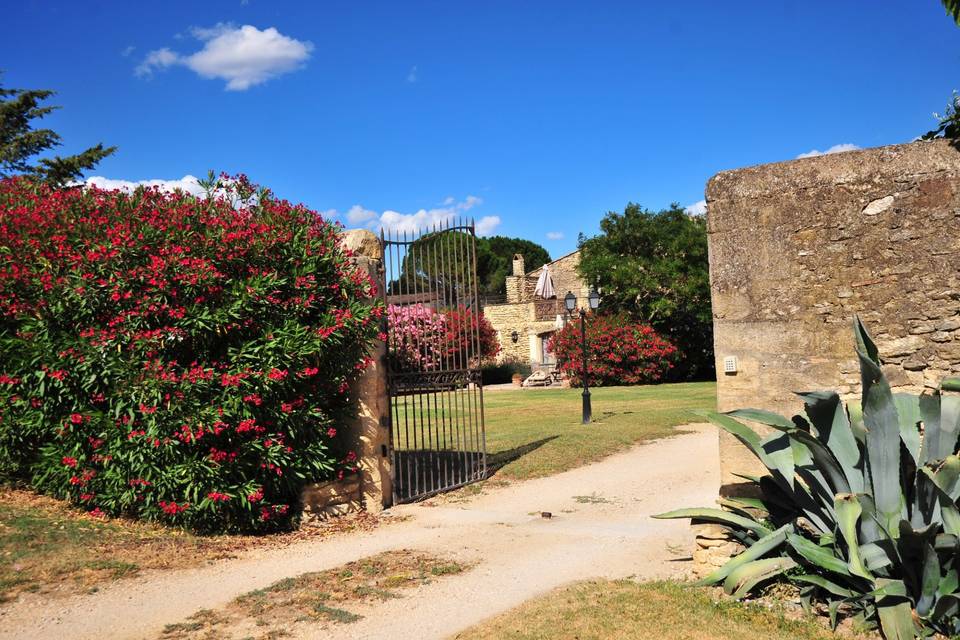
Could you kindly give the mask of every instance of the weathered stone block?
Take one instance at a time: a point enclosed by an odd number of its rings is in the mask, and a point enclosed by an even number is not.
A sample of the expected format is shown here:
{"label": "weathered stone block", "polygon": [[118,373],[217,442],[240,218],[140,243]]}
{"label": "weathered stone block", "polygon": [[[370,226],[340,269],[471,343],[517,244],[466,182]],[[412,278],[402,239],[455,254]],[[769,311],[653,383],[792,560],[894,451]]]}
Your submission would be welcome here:
{"label": "weathered stone block", "polygon": [[[835,389],[851,399],[861,391],[850,322],[859,314],[875,337],[887,376],[895,390],[920,392],[960,367],[960,273],[956,258],[960,250],[960,154],[946,141],[934,141],[892,146],[753,167],[717,174],[707,183],[708,229],[715,346],[718,364],[725,355],[737,356],[742,366],[735,376],[718,376],[718,406],[722,410],[751,406],[791,415],[803,409],[792,390]],[[722,483],[729,488],[739,486],[733,471],[757,471],[757,461],[737,442],[724,434],[720,436]]]}

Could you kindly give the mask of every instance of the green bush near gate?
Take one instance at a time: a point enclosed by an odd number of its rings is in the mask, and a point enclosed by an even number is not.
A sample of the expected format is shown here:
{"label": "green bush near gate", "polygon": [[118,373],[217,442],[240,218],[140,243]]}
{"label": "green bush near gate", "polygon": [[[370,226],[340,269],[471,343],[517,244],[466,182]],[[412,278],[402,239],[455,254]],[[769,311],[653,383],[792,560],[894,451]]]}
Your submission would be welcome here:
{"label": "green bush near gate", "polygon": [[295,206],[251,185],[244,176],[211,178],[206,198],[145,188],[129,193],[91,188],[56,190],[21,179],[0,181],[0,479],[22,482],[43,493],[66,499],[94,514],[124,515],[207,531],[265,531],[288,526],[299,508],[299,489],[306,483],[333,478],[357,466],[339,430],[356,411],[349,385],[367,365],[369,349],[378,334],[383,306],[373,301],[377,285],[351,265],[351,253],[339,242],[339,229],[303,206]]}

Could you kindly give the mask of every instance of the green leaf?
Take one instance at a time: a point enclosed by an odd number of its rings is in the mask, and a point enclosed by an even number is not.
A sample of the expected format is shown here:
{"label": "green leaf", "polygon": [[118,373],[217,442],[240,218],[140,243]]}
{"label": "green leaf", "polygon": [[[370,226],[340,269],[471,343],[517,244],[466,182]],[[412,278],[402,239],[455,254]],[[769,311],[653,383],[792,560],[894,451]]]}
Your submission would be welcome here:
{"label": "green leaf", "polygon": [[921,445],[920,430],[921,414],[919,404],[919,396],[914,394],[897,393],[892,395],[900,421],[900,431],[901,439],[907,450],[914,459],[915,464],[919,465],[919,457]]}
{"label": "green leaf", "polygon": [[797,563],[788,557],[777,557],[757,560],[738,567],[730,573],[724,582],[724,591],[736,598],[741,598],[748,594],[756,585],[777,575],[796,567]]}
{"label": "green leaf", "polygon": [[878,588],[874,592],[877,597],[877,613],[880,620],[880,624],[885,640],[914,640],[916,635],[910,601],[906,599],[906,587],[902,581],[881,578],[877,580]]}
{"label": "green leaf", "polygon": [[896,532],[904,502],[900,482],[900,422],[889,385],[882,372],[876,347],[859,318],[855,318],[856,348],[861,367],[863,419],[867,430],[866,440],[867,456],[873,488],[872,494],[880,522],[889,531]]}
{"label": "green leaf", "polygon": [[817,469],[826,475],[832,486],[831,494],[840,493],[849,493],[851,488],[843,471],[833,454],[817,439],[805,431],[795,429],[790,432],[790,437],[805,445],[813,458]]}
{"label": "green leaf", "polygon": [[790,546],[799,554],[808,561],[825,570],[845,576],[850,576],[851,574],[845,561],[837,557],[829,550],[814,543],[799,535],[793,534],[787,534],[787,540]]}
{"label": "green leaf", "polygon": [[857,534],[857,522],[862,512],[862,508],[856,496],[852,494],[842,494],[835,497],[835,506],[839,528],[848,548],[848,567],[851,574],[873,581],[873,577],[864,564],[860,554],[860,549]]}
{"label": "green leaf", "polygon": [[760,447],[766,455],[767,465],[773,465],[771,469],[777,471],[792,491],[794,488],[794,452],[791,446],[791,439],[787,434],[775,432],[762,439]]}
{"label": "green leaf", "polygon": [[928,542],[925,546],[923,556],[923,563],[921,577],[921,595],[916,604],[916,608],[918,615],[923,616],[927,615],[934,604],[937,593],[941,580],[941,568],[937,554],[933,546]]}
{"label": "green leaf", "polygon": [[795,581],[806,583],[818,586],[827,591],[842,598],[851,598],[855,596],[854,592],[835,583],[821,576],[812,574],[806,574],[798,576],[793,576],[791,579]]}
{"label": "green leaf", "polygon": [[755,543],[719,568],[698,581],[698,584],[714,584],[723,580],[732,572],[738,568],[748,563],[761,558],[772,551],[783,545],[787,538],[788,532],[793,529],[793,524],[788,524],[756,541]]}
{"label": "green leaf", "polygon": [[791,429],[796,428],[795,423],[781,415],[773,412],[757,409],[748,408],[731,411],[726,413],[726,415],[732,416],[755,422],[779,429]]}
{"label": "green leaf", "polygon": [[723,429],[738,439],[759,458],[763,461],[763,455],[760,449],[761,438],[756,432],[737,420],[735,420],[724,414],[715,412],[705,412],[703,415],[713,424]]}
{"label": "green leaf", "polygon": [[730,513],[719,509],[705,508],[685,508],[651,516],[656,519],[690,519],[716,523],[736,529],[745,529],[762,538],[772,533],[770,529],[752,519]]}
{"label": "green leaf", "polygon": [[853,493],[861,493],[864,489],[864,480],[862,471],[858,468],[862,463],[862,455],[843,404],[836,392],[808,392],[796,394],[804,399],[806,413],[816,431],[816,436],[833,454],[842,468]]}

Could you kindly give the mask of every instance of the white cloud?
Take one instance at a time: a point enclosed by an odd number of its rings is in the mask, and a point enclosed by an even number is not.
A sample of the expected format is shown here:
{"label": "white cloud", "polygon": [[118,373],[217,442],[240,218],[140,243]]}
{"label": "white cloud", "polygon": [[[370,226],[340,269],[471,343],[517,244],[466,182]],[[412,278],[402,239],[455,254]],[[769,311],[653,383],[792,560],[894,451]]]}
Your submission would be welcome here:
{"label": "white cloud", "polygon": [[700,200],[684,208],[684,212],[688,215],[693,216],[702,216],[706,214],[707,206],[705,200]]}
{"label": "white cloud", "polygon": [[840,144],[834,145],[825,151],[820,151],[816,149],[801,154],[796,157],[798,159],[845,152],[859,150],[861,147],[851,143],[844,143]]}
{"label": "white cloud", "polygon": [[121,56],[125,57],[129,57],[135,50],[135,47],[131,45],[132,46],[128,46],[121,51]]}
{"label": "white cloud", "polygon": [[156,70],[164,69],[180,62],[179,55],[167,48],[163,48],[149,52],[142,62],[135,69],[135,75],[142,77],[151,75]]}
{"label": "white cloud", "polygon": [[187,175],[178,180],[151,179],[138,181],[111,179],[100,176],[93,176],[86,179],[83,184],[95,186],[102,189],[113,190],[133,191],[137,186],[155,186],[164,191],[174,191],[178,189],[194,195],[205,195],[205,190],[201,187],[197,178],[191,175]]}
{"label": "white cloud", "polygon": [[281,34],[273,27],[262,30],[250,25],[238,27],[221,23],[209,28],[192,28],[190,33],[204,44],[203,48],[193,54],[185,55],[163,48],[149,52],[134,72],[139,76],[149,76],[154,72],[175,65],[185,66],[204,78],[218,78],[226,80],[226,90],[242,91],[275,77],[301,68],[309,58],[314,46],[310,41],[300,41]]}
{"label": "white cloud", "polygon": [[501,218],[498,216],[484,216],[475,222],[475,231],[478,236],[490,236],[501,223]]}
{"label": "white cloud", "polygon": [[416,83],[418,80],[418,68],[415,64],[409,71],[406,79],[408,83]]}
{"label": "white cloud", "polygon": [[[345,214],[348,224],[352,226],[360,226],[377,231],[381,229],[395,233],[413,234],[436,225],[454,222],[457,217],[465,216],[466,212],[483,203],[482,198],[470,195],[458,202],[452,197],[446,198],[441,205],[430,209],[421,209],[413,213],[404,213],[393,210],[386,210],[379,214],[358,204],[351,207]],[[492,234],[501,222],[500,216],[485,216],[475,221],[476,234],[483,236]],[[332,218],[340,214],[334,210],[328,210],[323,216]]]}
{"label": "white cloud", "polygon": [[353,226],[361,226],[370,221],[377,218],[378,214],[374,211],[366,209],[359,205],[355,205],[346,212],[346,219],[348,223]]}
{"label": "white cloud", "polygon": [[564,238],[564,233],[559,231],[551,231],[546,233],[546,237],[550,240],[559,240]]}

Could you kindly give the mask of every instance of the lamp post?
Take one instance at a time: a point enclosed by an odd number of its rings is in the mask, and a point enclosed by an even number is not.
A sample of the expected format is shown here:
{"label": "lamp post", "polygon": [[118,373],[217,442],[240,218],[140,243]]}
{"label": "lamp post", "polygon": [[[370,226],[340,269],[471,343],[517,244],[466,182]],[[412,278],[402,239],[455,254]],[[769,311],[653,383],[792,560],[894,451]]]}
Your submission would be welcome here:
{"label": "lamp post", "polygon": [[[579,311],[581,335],[582,361],[582,379],[583,383],[582,404],[582,424],[590,424],[592,417],[592,411],[588,377],[588,354],[586,336],[586,308],[580,306]],[[577,297],[569,290],[564,299],[565,308],[571,315],[577,308]],[[591,288],[588,297],[588,303],[590,310],[595,311],[599,305],[599,295],[595,289]]]}

